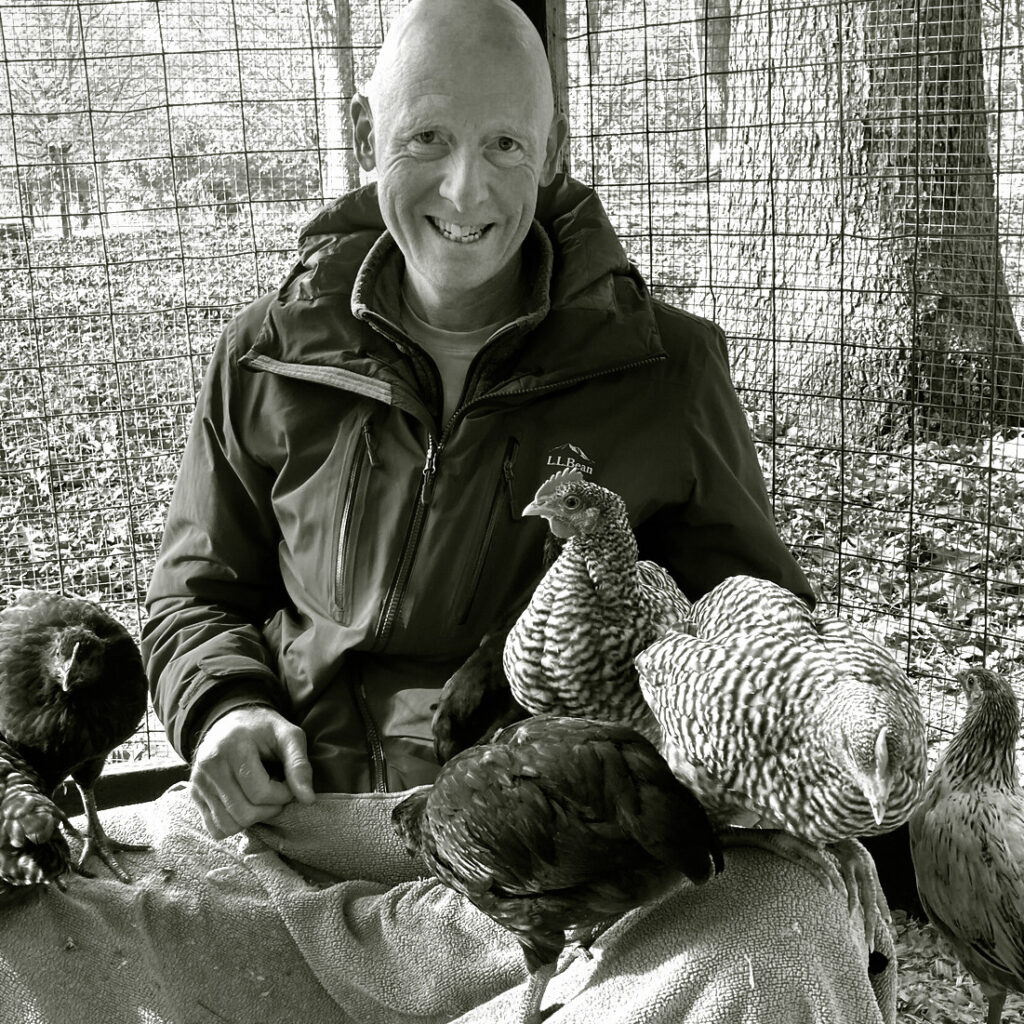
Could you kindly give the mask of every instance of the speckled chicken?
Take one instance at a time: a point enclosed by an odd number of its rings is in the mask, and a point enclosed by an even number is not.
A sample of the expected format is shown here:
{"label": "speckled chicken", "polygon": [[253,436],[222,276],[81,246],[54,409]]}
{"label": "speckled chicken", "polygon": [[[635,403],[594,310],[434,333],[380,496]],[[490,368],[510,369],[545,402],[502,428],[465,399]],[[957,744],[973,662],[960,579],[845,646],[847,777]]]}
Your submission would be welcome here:
{"label": "speckled chicken", "polygon": [[70,775],[81,792],[88,825],[84,848],[75,869],[86,875],[82,865],[90,854],[96,853],[121,881],[131,881],[113,856],[116,849],[145,849],[109,840],[99,820],[92,789],[110,751],[133,733],[145,712],[147,685],[138,648],[124,627],[95,603],[69,597],[31,592],[0,613],[0,885],[23,886],[62,880],[69,869],[69,849],[60,827],[72,828],[50,798],[58,785]]}
{"label": "speckled chicken", "polygon": [[852,905],[861,898],[869,931],[882,903],[871,858],[854,837],[891,830],[907,820],[921,792],[926,769],[924,723],[917,695],[907,676],[885,649],[842,620],[815,616],[799,598],[775,583],[746,576],[732,576],[694,603],[690,625],[693,635],[675,633],[655,642],[636,658],[642,692],[662,728],[662,751],[675,773],[698,795],[716,824],[780,830],[784,846],[792,835],[820,850],[826,846],[838,857]]}
{"label": "speckled chicken", "polygon": [[1021,726],[1017,697],[1005,677],[978,667],[957,675],[968,702],[967,717],[926,783],[922,799],[910,819],[910,841],[920,899],[930,921],[949,942],[963,965],[979,982],[988,1002],[987,1024],[1000,1024],[1007,991],[1024,992],[1024,792],[1019,781],[1015,748]]}
{"label": "speckled chicken", "polygon": [[796,833],[813,842],[826,842],[891,830],[906,821],[922,789],[925,771],[924,723],[917,695],[905,673],[885,649],[843,620],[814,616],[801,599],[775,583],[746,576],[731,576],[693,605],[690,634],[676,633],[654,643],[637,658],[641,689],[664,730],[664,754],[682,779],[694,787],[712,813],[723,818],[748,818]]}
{"label": "speckled chicken", "polygon": [[523,1009],[523,1021],[539,1021],[543,992],[568,938],[588,943],[602,926],[659,895],[686,876],[699,885],[723,867],[721,852],[707,817],[697,800],[672,774],[653,746],[633,729],[618,724],[542,714],[507,727],[490,743],[471,747],[446,762],[433,786],[418,790],[395,808],[392,821],[406,845],[440,881],[467,897],[480,910],[511,932],[521,945],[531,977]]}
{"label": "speckled chicken", "polygon": [[656,563],[638,559],[638,547],[622,498],[573,470],[559,472],[544,483],[522,514],[546,517],[554,536],[565,541],[562,550],[537,587],[527,607],[507,636],[502,663],[516,700],[533,713],[547,712],[625,722],[656,739],[657,727],[639,689],[634,657],[657,637],[685,623],[691,606],[670,575]]}

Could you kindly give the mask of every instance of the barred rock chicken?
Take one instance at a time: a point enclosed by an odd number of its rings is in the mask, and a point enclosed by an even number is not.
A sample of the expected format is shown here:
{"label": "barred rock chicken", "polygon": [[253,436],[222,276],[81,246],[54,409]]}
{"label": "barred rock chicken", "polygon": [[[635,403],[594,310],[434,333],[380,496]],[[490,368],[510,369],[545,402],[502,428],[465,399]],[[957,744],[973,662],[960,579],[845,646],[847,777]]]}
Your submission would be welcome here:
{"label": "barred rock chicken", "polygon": [[59,825],[71,825],[49,797],[69,774],[80,790],[88,824],[87,837],[76,870],[85,875],[84,862],[94,852],[122,882],[131,880],[113,857],[116,849],[138,850],[146,847],[117,843],[107,837],[100,823],[92,790],[110,750],[133,734],[145,712],[147,685],[139,652],[128,631],[96,604],[70,597],[31,593],[0,613],[0,885],[18,886],[61,881],[68,870],[69,850]]}
{"label": "barred rock chicken", "polygon": [[522,514],[546,517],[555,537],[565,539],[562,551],[539,583],[529,603],[507,637],[502,662],[516,700],[533,713],[547,712],[610,720],[633,725],[650,738],[656,738],[657,727],[640,691],[633,658],[656,638],[686,622],[691,605],[668,573],[654,562],[638,560],[638,549],[623,500],[617,494],[583,477],[579,471],[569,470],[554,474],[540,488]]}
{"label": "barred rock chicken", "polygon": [[988,1002],[987,1024],[1000,1024],[1007,991],[1024,992],[1024,791],[1018,778],[1015,749],[1020,729],[1020,712],[1014,691],[1002,676],[980,667],[962,672],[957,677],[969,703],[965,723],[948,746],[925,786],[924,795],[910,819],[910,841],[920,899],[930,921],[949,942],[966,969],[977,979]]}
{"label": "barred rock chicken", "polygon": [[690,627],[695,635],[676,633],[657,641],[636,658],[642,691],[662,728],[662,752],[678,777],[696,793],[717,825],[755,826],[774,831],[778,852],[799,861],[801,848],[838,885],[839,875],[820,851],[827,846],[838,858],[852,907],[858,895],[863,902],[869,940],[882,903],[871,858],[854,837],[888,831],[907,820],[920,794],[926,769],[923,715],[911,682],[885,649],[839,619],[815,617],[800,598],[777,584],[747,576],[733,576],[694,603]]}
{"label": "barred rock chicken", "polygon": [[521,1020],[539,1022],[542,995],[568,937],[588,945],[605,924],[667,890],[685,875],[699,885],[724,867],[720,849],[700,803],[672,774],[653,746],[633,729],[613,723],[544,715],[510,725],[487,744],[471,747],[447,761],[432,787],[420,789],[394,808],[393,823],[411,853],[420,855],[431,873],[513,934],[521,946],[531,978]]}

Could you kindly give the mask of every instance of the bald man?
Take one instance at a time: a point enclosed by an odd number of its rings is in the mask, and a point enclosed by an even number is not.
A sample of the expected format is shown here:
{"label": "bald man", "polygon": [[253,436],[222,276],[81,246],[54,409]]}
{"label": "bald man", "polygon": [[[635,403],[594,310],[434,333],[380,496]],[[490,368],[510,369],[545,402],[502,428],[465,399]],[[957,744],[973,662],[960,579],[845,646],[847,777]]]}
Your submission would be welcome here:
{"label": "bald man", "polygon": [[[114,833],[147,839],[153,852],[131,855],[134,885],[76,878],[68,891],[6,907],[0,955],[0,1020],[14,1022],[211,1020],[381,1024],[479,1024],[518,1020],[523,963],[515,942],[457,895],[418,875],[389,826],[390,810],[407,790],[437,776],[430,721],[441,687],[488,633],[519,609],[540,574],[546,525],[521,513],[542,481],[568,466],[623,495],[644,557],[665,565],[692,599],[737,572],[773,579],[811,600],[807,580],[776,533],[754,450],[729,375],[724,337],[713,324],[655,301],[624,253],[594,192],[556,172],[567,125],[554,109],[542,44],[527,19],[510,0],[412,0],[388,33],[371,83],[351,104],[357,156],[377,182],[337,199],[307,223],[284,281],[229,322],[212,356],[195,413],[149,594],[143,644],[156,708],[176,749],[192,764],[188,790],[115,817]],[[778,856],[731,850],[726,873],[698,890],[680,889],[606,933],[594,958],[566,968],[549,988],[553,1024],[881,1023],[894,1020],[893,966],[870,982],[868,951],[842,897]]]}
{"label": "bald man", "polygon": [[149,594],[144,646],[156,708],[176,749],[192,764],[191,790],[212,836],[225,837],[323,791],[395,790],[431,781],[436,772],[430,723],[440,687],[488,631],[514,611],[538,576],[545,526],[520,512],[550,473],[570,465],[624,495],[644,554],[666,566],[694,599],[734,572],[772,578],[811,599],[807,581],[776,533],[754,450],[730,381],[723,335],[714,325],[654,301],[618,242],[593,191],[556,173],[567,124],[555,110],[544,49],[532,24],[511,0],[413,0],[388,32],[372,80],[351,104],[357,159],[378,180],[324,208],[303,230],[294,267],[278,289],[254,303],[229,324],[215,351],[196,411]]}

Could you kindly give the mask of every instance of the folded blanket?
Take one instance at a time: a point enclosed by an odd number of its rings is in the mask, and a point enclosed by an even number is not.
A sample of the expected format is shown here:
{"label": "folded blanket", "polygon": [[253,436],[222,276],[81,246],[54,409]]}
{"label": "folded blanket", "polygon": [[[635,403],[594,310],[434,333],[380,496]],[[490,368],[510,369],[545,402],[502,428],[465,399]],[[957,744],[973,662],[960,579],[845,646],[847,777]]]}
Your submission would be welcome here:
{"label": "folded blanket", "polygon": [[[312,806],[292,805],[271,825],[219,842],[210,839],[184,787],[176,787],[156,802],[106,813],[105,822],[115,838],[152,843],[151,853],[121,855],[136,880],[129,887],[107,877],[71,879],[68,891],[32,891],[0,905],[0,1020],[7,1024],[137,1024],[206,1024],[210,1022],[344,1024],[502,1024],[513,1021],[522,1000],[525,970],[518,944],[466,901],[421,872],[390,830],[390,811],[405,794],[322,794]],[[869,977],[866,948],[841,896],[823,888],[813,874],[762,851],[729,851],[726,872],[701,888],[685,886],[618,921],[596,941],[591,960],[568,951],[545,999],[550,1024],[748,1024],[752,1022],[889,1024],[895,1020],[895,958],[888,930],[879,929],[875,945],[891,958],[888,968]]]}

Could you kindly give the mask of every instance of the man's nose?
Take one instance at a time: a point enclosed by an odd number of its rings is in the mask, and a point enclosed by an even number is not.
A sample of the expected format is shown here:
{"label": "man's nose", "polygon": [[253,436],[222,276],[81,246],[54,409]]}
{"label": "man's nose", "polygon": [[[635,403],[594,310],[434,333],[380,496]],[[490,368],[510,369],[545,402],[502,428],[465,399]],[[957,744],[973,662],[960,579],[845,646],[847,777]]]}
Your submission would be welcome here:
{"label": "man's nose", "polygon": [[485,199],[488,191],[487,180],[488,171],[486,159],[481,154],[458,149],[451,152],[447,160],[447,165],[440,189],[440,195],[460,211],[467,211],[482,203]]}

